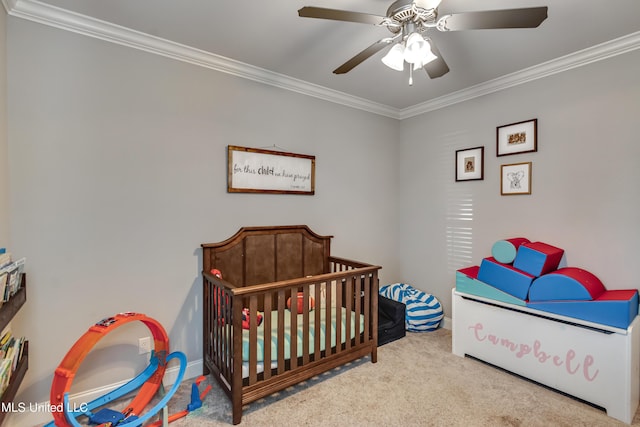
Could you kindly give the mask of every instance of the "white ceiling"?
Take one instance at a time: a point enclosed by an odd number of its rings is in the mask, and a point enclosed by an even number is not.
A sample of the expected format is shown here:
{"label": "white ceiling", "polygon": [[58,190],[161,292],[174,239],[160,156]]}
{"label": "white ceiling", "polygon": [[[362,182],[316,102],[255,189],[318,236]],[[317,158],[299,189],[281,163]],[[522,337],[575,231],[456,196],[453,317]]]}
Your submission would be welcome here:
{"label": "white ceiling", "polygon": [[386,48],[344,75],[336,75],[331,72],[351,57],[376,41],[391,34],[385,27],[298,17],[297,10],[304,6],[315,6],[384,15],[392,0],[96,0],[1,0],[11,15],[119,42],[112,34],[129,32],[126,40],[136,39],[135,43],[122,43],[138,47],[151,40],[155,50],[166,40],[183,49],[189,46],[189,62],[203,55],[205,66],[226,61],[227,71],[276,84],[325,97],[338,99],[392,116],[405,114],[412,109],[454,102],[456,98],[479,94],[640,47],[640,0],[493,0],[443,0],[439,8],[439,15],[459,12],[539,6],[548,6],[548,18],[536,29],[475,30],[443,33],[433,29],[428,31],[452,71],[432,81],[423,71],[415,75],[413,87],[408,85],[407,76],[384,66],[380,60]]}

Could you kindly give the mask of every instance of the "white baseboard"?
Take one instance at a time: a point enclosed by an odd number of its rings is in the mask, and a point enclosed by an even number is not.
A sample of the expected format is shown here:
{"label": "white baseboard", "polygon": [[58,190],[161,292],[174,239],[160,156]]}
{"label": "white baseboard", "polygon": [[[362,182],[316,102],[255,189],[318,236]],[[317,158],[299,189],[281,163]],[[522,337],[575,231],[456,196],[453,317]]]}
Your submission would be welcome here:
{"label": "white baseboard", "polygon": [[445,329],[452,330],[452,319],[448,317],[444,317],[442,320],[441,327]]}
{"label": "white baseboard", "polygon": [[[49,401],[39,403],[15,402],[14,409],[6,418],[3,427],[16,427],[35,426],[53,421],[53,417],[47,409],[50,405]],[[131,380],[130,379],[92,389],[70,395],[69,400],[72,402],[90,402],[112,391]],[[195,378],[203,374],[203,361],[200,359],[188,363],[186,367],[183,382]],[[177,378],[179,371],[179,367],[171,367],[166,370],[163,382],[165,388],[174,384]]]}

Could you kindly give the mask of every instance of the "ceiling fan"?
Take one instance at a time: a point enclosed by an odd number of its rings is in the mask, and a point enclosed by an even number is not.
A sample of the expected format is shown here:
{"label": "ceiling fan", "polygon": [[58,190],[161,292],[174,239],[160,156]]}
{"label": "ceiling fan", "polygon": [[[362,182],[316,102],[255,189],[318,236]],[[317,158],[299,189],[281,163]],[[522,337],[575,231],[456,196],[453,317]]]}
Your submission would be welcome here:
{"label": "ceiling fan", "polygon": [[364,13],[308,6],[297,10],[300,17],[316,18],[361,23],[387,27],[393,36],[379,40],[363,50],[334,70],[334,74],[345,74],[367,59],[391,44],[394,45],[382,59],[383,63],[393,69],[400,71],[404,70],[404,62],[409,63],[409,85],[413,80],[413,71],[423,67],[430,78],[440,77],[449,72],[449,68],[433,41],[426,34],[428,30],[434,28],[442,32],[481,29],[520,28],[536,28],[547,18],[547,7],[536,7],[456,13],[439,16],[438,7],[442,0],[397,0],[390,5],[385,16]]}

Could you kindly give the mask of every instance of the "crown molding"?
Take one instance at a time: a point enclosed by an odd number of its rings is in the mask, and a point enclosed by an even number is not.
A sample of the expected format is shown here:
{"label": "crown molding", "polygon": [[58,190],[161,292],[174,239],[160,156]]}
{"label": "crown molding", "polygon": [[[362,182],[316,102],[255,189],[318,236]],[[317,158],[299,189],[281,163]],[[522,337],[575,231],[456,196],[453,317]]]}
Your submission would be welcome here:
{"label": "crown molding", "polygon": [[247,64],[202,50],[174,42],[34,0],[1,0],[9,15],[68,31],[76,33],[214,70],[357,109],[400,120],[412,117],[485,95],[628,52],[640,48],[640,32],[635,33],[540,64],[511,74],[406,108],[400,109],[374,102]]}
{"label": "crown molding", "polygon": [[15,4],[17,0],[1,0],[2,4],[4,7],[6,12],[9,13],[15,6]]}
{"label": "crown molding", "polygon": [[400,110],[391,107],[320,86],[198,49],[154,36],[34,0],[2,0],[10,15],[49,26],[155,54],[273,86],[354,108],[397,119]]}
{"label": "crown molding", "polygon": [[455,104],[536,80],[622,54],[627,53],[640,48],[640,31],[595,46],[578,51],[504,76],[439,97],[417,105],[400,110],[399,119],[401,120],[449,106]]}

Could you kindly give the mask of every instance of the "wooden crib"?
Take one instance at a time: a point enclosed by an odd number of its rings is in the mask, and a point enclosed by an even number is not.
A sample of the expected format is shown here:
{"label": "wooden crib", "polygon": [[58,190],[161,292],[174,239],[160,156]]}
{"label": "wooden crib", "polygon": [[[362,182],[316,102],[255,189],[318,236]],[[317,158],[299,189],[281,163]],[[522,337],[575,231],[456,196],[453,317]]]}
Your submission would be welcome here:
{"label": "wooden crib", "polygon": [[[203,357],[205,374],[213,374],[232,401],[233,424],[240,424],[244,405],[368,354],[374,364],[377,360],[378,266],[330,256],[330,236],[319,236],[304,225],[265,227],[245,227],[223,242],[202,245],[203,251]],[[220,270],[222,279],[211,273],[212,269]]]}

